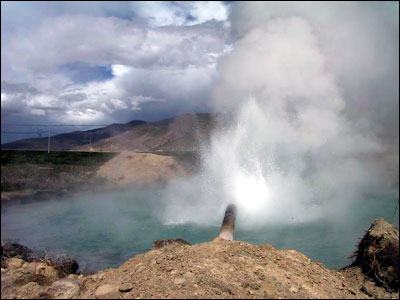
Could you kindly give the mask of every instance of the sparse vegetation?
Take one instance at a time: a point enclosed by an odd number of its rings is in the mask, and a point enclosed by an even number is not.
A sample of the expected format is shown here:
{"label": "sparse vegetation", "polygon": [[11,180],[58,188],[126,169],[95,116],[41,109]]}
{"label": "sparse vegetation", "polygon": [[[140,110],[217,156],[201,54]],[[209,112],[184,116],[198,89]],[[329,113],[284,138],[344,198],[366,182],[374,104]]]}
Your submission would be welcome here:
{"label": "sparse vegetation", "polygon": [[1,165],[14,164],[28,164],[51,165],[68,165],[91,166],[98,166],[107,161],[116,155],[116,153],[106,152],[89,152],[67,151],[56,151],[48,153],[45,151],[36,151],[14,150],[1,150]]}
{"label": "sparse vegetation", "polygon": [[31,190],[36,191],[49,191],[70,189],[82,184],[93,183],[95,173],[99,166],[116,155],[116,153],[88,152],[75,152],[65,151],[55,152],[35,151],[1,150],[1,192],[10,192]]}

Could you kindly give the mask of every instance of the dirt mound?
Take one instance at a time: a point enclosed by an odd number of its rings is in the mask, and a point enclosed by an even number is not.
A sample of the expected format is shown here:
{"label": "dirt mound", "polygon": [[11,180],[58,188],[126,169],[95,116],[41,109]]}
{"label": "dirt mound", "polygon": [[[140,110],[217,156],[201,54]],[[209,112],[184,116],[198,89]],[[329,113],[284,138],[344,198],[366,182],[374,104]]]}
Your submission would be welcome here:
{"label": "dirt mound", "polygon": [[[329,270],[321,264],[313,261],[298,251],[292,250],[278,250],[268,244],[257,246],[242,242],[231,242],[216,238],[213,242],[190,246],[186,245],[173,243],[157,250],[153,250],[135,257],[129,260],[117,269],[112,269],[85,278],[82,282],[82,287],[80,298],[108,297],[127,298],[366,298],[371,297],[360,289],[356,290],[352,286],[350,281],[338,271]],[[127,291],[121,293],[121,287],[130,287]],[[388,299],[390,294],[384,294]]]}
{"label": "dirt mound", "polygon": [[389,293],[372,282],[366,280],[360,268],[356,267],[343,272],[328,269],[320,263],[314,262],[300,252],[293,250],[278,250],[268,244],[257,246],[248,243],[222,240],[218,238],[212,242],[190,246],[182,243],[172,243],[132,258],[116,269],[111,269],[87,276],[70,275],[66,278],[61,278],[48,264],[28,263],[12,258],[7,261],[6,268],[2,268],[2,298],[95,298],[101,299],[186,298],[353,298],[398,298],[398,293]]}
{"label": "dirt mound", "polygon": [[181,177],[188,176],[188,172],[184,169],[174,157],[170,156],[165,156],[147,153],[140,153],[125,151],[119,154],[101,166],[96,174],[100,178],[104,178],[112,183],[120,186],[124,186],[132,184],[139,185],[151,185],[159,183],[163,184],[173,179]]}
{"label": "dirt mound", "polygon": [[353,265],[361,267],[364,273],[379,283],[388,288],[399,289],[399,280],[398,276],[399,268],[399,232],[397,228],[383,219],[379,219],[373,221],[371,226],[366,233],[360,242],[356,255],[356,259]]}

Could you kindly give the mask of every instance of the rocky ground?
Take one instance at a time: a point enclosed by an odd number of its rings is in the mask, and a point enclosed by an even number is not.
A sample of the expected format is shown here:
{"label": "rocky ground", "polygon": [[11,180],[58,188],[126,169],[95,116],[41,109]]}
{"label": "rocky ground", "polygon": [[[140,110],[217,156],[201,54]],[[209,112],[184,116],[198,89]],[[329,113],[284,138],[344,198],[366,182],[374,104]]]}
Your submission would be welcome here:
{"label": "rocky ground", "polygon": [[[50,262],[27,262],[18,258],[7,258],[2,262],[1,277],[2,287],[1,294],[2,298],[96,298],[100,299],[129,298],[299,298],[377,298],[398,299],[398,276],[396,285],[382,285],[382,281],[377,281],[363,272],[363,268],[356,263],[343,270],[330,270],[320,263],[314,261],[296,250],[279,250],[268,244],[258,246],[238,241],[226,241],[218,238],[208,243],[190,245],[179,239],[169,242],[154,242],[154,249],[146,253],[138,255],[127,261],[118,268],[105,270],[92,275],[71,274],[63,277]],[[375,227],[385,228],[383,233],[366,248],[377,244],[387,232],[398,246],[398,230],[383,219],[375,222],[367,233],[373,231]],[[389,267],[380,262],[383,269]],[[398,252],[393,254],[398,259]]]}

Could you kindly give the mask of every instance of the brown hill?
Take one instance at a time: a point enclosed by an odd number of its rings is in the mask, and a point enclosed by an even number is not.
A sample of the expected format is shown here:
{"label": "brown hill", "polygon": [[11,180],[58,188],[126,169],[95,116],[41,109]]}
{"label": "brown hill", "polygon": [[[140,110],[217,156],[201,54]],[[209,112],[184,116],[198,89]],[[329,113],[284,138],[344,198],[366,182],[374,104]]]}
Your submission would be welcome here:
{"label": "brown hill", "polygon": [[[210,135],[211,130],[213,126],[213,117],[209,114],[201,113],[203,114],[186,114],[170,119],[160,121],[141,124],[119,134],[99,141],[91,145],[94,151],[98,151],[117,152],[126,150],[138,152],[165,151],[194,151],[198,149],[201,142],[206,142]],[[89,150],[88,145],[75,148],[78,150]]]}

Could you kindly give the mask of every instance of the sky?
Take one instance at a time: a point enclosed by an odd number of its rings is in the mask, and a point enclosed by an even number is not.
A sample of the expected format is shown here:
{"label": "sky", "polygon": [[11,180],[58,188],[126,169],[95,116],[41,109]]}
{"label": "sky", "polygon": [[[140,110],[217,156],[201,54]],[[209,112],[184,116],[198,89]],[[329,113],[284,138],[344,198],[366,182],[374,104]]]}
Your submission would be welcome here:
{"label": "sky", "polygon": [[[265,16],[284,15],[300,16],[308,20],[326,60],[326,64],[336,80],[346,102],[346,115],[359,121],[358,126],[372,128],[378,136],[389,141],[398,140],[398,87],[399,18],[397,2],[313,3],[262,3],[258,5],[235,2],[70,2],[13,2],[1,1],[1,111],[2,123],[21,124],[100,124],[123,123],[136,119],[151,121],[170,117],[189,112],[211,112],[223,110],[227,101],[238,101],[238,94],[224,92],[225,100],[214,101],[222,85],[220,73],[225,72],[223,58],[231,53],[250,29],[257,28]],[[38,135],[1,134],[2,142]],[[33,131],[37,129],[14,126],[2,126],[2,131]],[[77,130],[71,127],[51,129],[59,132]]]}
{"label": "sky", "polygon": [[[125,123],[135,119],[150,121],[163,119],[185,113],[210,111],[208,99],[217,75],[216,64],[219,57],[232,49],[229,34],[228,10],[231,5],[227,2],[31,2],[13,2],[1,1],[1,111],[2,123],[15,124],[98,124]],[[34,131],[38,129],[13,126],[2,126],[2,131]],[[34,135],[2,134],[2,143],[8,141]],[[78,129],[70,127],[57,127],[51,131],[69,131]]]}

